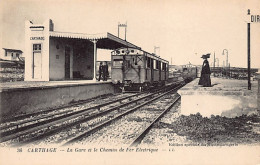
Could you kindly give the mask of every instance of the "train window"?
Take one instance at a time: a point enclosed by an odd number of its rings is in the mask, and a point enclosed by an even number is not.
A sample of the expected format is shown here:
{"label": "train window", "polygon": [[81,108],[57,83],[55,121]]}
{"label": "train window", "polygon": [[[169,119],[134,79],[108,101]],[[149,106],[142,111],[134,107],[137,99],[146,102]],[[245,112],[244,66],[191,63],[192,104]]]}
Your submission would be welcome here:
{"label": "train window", "polygon": [[132,59],[132,64],[135,65],[142,65],[143,64],[143,60],[142,56],[138,56],[136,55],[131,57]]}
{"label": "train window", "polygon": [[116,54],[120,54],[120,51],[118,50],[117,49]]}
{"label": "train window", "polygon": [[156,69],[159,69],[159,61],[156,60]]}
{"label": "train window", "polygon": [[165,63],[161,62],[161,70],[164,70],[164,64]]}
{"label": "train window", "polygon": [[151,60],[148,56],[147,58],[147,68],[150,68],[151,66]]}
{"label": "train window", "polygon": [[162,63],[162,70],[165,71],[166,69],[166,64],[164,63]]}
{"label": "train window", "polygon": [[138,65],[137,58],[137,56],[135,56],[134,59],[135,59],[134,64],[137,65]]}
{"label": "train window", "polygon": [[134,50],[131,50],[131,53],[134,53]]}
{"label": "train window", "polygon": [[157,61],[156,60],[152,60],[154,61],[153,66],[154,69],[158,68],[156,67],[157,65]]}
{"label": "train window", "polygon": [[123,62],[123,59],[114,59],[113,65],[116,66],[122,66]]}
{"label": "train window", "polygon": [[125,69],[130,68],[131,68],[132,64],[131,66],[131,61],[129,60],[125,60]]}

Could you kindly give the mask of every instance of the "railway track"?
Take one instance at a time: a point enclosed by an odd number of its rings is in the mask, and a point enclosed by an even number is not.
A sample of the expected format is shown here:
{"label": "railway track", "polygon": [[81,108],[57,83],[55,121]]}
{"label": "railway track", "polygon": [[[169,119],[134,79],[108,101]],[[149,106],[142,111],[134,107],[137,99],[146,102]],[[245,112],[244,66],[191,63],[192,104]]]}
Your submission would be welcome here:
{"label": "railway track", "polygon": [[[116,100],[110,101],[91,107],[77,111],[76,111],[62,115],[49,119],[46,118],[46,120],[41,121],[31,124],[24,126],[20,126],[20,122],[19,122],[14,125],[17,125],[19,127],[17,129],[4,132],[1,132],[0,136],[1,136],[0,142],[2,142],[19,137],[23,136],[36,131],[44,129],[44,128],[51,129],[52,126],[61,123],[63,123],[70,120],[76,119],[82,116],[89,116],[89,113],[95,109],[99,111],[103,107],[134,97],[139,95],[140,94],[137,94],[133,95],[121,98]],[[32,118],[31,120],[27,121],[22,121],[21,124],[24,124],[24,122],[28,123],[33,121],[37,121],[38,117],[36,118]],[[72,124],[79,124],[75,122],[72,122],[71,125],[72,127]],[[67,124],[63,126],[71,126]],[[55,131],[51,131],[51,133],[55,133]]]}
{"label": "railway track", "polygon": [[[29,123],[29,122],[22,121],[9,125],[17,129],[7,131],[5,132],[1,132],[1,143],[7,141],[14,140],[10,144],[17,146],[35,142],[62,131],[62,130],[70,128],[79,125],[84,122],[88,121],[124,107],[142,100],[157,94],[161,91],[156,92],[151,94],[147,94],[142,97],[142,93],[135,94],[125,97],[121,98],[101,104],[88,108],[77,111],[71,111],[68,113],[65,112],[57,113],[59,115],[50,119],[45,119],[47,120],[38,121],[45,117],[36,117],[31,119],[30,122],[36,121],[35,123],[24,126],[20,126],[20,124]],[[104,107],[118,102],[122,103],[118,106],[114,106],[109,108],[105,110],[100,109]],[[91,114],[92,110],[96,110],[96,113]],[[139,97],[139,98],[129,101],[135,97]],[[163,90],[170,88],[169,86]],[[122,102],[126,100],[126,104]],[[6,127],[8,126],[3,126]]]}
{"label": "railway track", "polygon": [[[111,119],[99,124],[92,128],[87,130],[80,134],[74,137],[73,137],[64,143],[63,146],[64,146],[78,142],[83,141],[84,141],[84,138],[86,138],[96,132],[102,129],[108,125],[109,125],[122,117],[134,112],[138,109],[139,109],[155,101],[164,96],[176,91],[181,86],[179,86],[175,88],[165,92],[155,97],[136,106],[127,110],[124,112],[115,116]],[[180,99],[180,96],[176,96],[178,97],[173,100],[170,101],[174,103],[170,103],[170,105],[166,107],[167,108],[156,117],[155,118],[137,137],[131,144],[131,147],[140,143],[142,139],[148,131],[152,128],[153,124],[159,120],[166,112],[170,110],[175,103]],[[113,128],[114,127],[110,128],[113,129]]]}
{"label": "railway track", "polygon": [[178,101],[180,100],[180,96],[178,96],[172,103],[168,105],[162,113],[159,114],[161,115],[159,115],[144,129],[143,130],[140,134],[138,134],[136,138],[131,142],[130,147],[135,147],[140,144],[143,139],[145,136],[150,130],[156,122],[157,122],[170,110],[177,102]]}
{"label": "railway track", "polygon": [[[28,116],[28,114],[21,116],[19,116],[20,120],[16,120],[15,122],[11,122],[9,121],[0,125],[0,129],[1,129],[0,133],[1,137],[4,136],[12,134],[26,129],[35,127],[35,126],[43,124],[57,120],[65,117],[70,116],[95,109],[101,110],[99,109],[103,107],[114,103],[115,103],[128,99],[132,97],[138,96],[138,94],[134,94],[136,95],[132,95],[124,97],[119,98],[117,97],[112,100],[98,105],[90,106],[90,107],[77,110],[72,110],[79,107],[78,106],[82,105],[86,102],[82,102],[68,106],[63,107],[58,109],[53,109],[53,113],[48,110],[48,112],[45,111],[41,113],[38,112],[30,114],[30,117],[26,117]],[[9,119],[13,121],[15,119]],[[13,117],[16,118],[18,117]]]}

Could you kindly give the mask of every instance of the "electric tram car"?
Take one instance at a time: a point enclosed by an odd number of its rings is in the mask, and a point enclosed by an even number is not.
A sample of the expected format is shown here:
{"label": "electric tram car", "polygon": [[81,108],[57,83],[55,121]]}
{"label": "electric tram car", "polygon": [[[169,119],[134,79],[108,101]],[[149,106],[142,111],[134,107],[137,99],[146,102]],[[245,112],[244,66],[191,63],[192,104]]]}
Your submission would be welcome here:
{"label": "electric tram car", "polygon": [[197,74],[198,70],[197,67],[183,67],[182,74],[181,72],[181,77],[184,79],[185,83],[189,83],[190,82],[194,79],[197,78]]}
{"label": "electric tram car", "polygon": [[111,75],[112,83],[118,85],[123,91],[128,90],[137,90],[141,91],[150,87],[155,86],[163,86],[168,79],[169,73],[169,62],[159,57],[154,54],[149,53],[140,49],[130,48],[120,48],[111,52]]}

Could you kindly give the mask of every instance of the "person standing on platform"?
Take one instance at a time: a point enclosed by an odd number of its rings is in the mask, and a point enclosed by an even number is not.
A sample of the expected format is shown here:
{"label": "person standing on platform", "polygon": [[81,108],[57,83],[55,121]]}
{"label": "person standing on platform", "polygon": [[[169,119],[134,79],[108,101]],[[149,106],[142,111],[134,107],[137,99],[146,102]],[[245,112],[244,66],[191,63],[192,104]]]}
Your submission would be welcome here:
{"label": "person standing on platform", "polygon": [[105,64],[103,67],[103,80],[106,81],[107,81],[108,73],[108,66],[106,61]]}
{"label": "person standing on platform", "polygon": [[98,80],[99,82],[103,73],[103,67],[102,62],[100,62],[99,69],[99,76]]}
{"label": "person standing on platform", "polygon": [[211,82],[210,75],[211,73],[208,60],[206,59],[209,58],[210,58],[210,54],[205,54],[207,55],[202,55],[204,56],[200,57],[204,59],[202,67],[201,76],[200,75],[199,85],[202,85],[204,87],[211,87]]}

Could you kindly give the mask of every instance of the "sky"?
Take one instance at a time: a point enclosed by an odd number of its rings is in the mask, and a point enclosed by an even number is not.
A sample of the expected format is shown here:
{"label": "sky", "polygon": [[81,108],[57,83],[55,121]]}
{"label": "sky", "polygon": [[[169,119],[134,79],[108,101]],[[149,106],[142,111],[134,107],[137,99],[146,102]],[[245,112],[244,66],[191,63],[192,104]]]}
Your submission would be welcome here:
{"label": "sky", "polygon": [[[117,35],[117,26],[119,22],[123,23],[127,22],[127,41],[132,43],[151,53],[154,53],[154,46],[161,48],[155,50],[159,56],[167,60],[174,65],[188,64],[189,62],[196,65],[201,65],[203,61],[200,57],[204,54],[211,53],[210,64],[213,62],[213,56],[215,51],[215,55],[219,60],[219,65],[222,66],[228,54],[228,58],[231,66],[238,67],[247,67],[247,24],[249,17],[246,10],[251,9],[251,14],[260,15],[260,0],[166,0],[134,0],[132,1],[124,0],[57,0],[53,1],[49,0],[0,0],[1,10],[1,33],[0,48],[24,49],[24,24],[25,20],[30,20],[37,24],[42,24],[45,20],[52,19],[54,24],[54,31],[85,33],[91,34],[107,32]],[[258,23],[251,23],[251,67],[260,68],[260,22]],[[98,50],[98,60],[110,60],[110,50]],[[121,29],[120,33],[123,38],[125,30]],[[222,55],[224,49],[228,50]]]}

